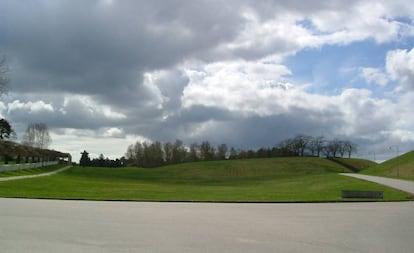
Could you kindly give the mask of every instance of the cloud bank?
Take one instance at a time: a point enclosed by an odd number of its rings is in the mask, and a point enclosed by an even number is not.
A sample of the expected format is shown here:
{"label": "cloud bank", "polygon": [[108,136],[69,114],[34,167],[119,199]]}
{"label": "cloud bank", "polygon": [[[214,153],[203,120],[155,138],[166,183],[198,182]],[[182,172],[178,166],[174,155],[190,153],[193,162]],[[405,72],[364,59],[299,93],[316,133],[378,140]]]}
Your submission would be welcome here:
{"label": "cloud bank", "polygon": [[[83,148],[99,153],[99,148],[113,141],[112,149],[105,148],[105,155],[120,156],[126,150],[126,146],[137,139],[171,141],[179,138],[188,143],[205,140],[237,146],[254,148],[273,145],[283,139],[299,133],[349,138],[359,143],[361,154],[376,150],[383,152],[389,145],[398,143],[402,150],[412,148],[414,141],[414,122],[412,118],[414,87],[414,49],[409,46],[414,36],[413,16],[414,8],[410,1],[224,1],[171,1],[1,1],[0,6],[0,53],[7,56],[11,74],[10,91],[8,97],[1,97],[0,114],[12,122],[19,134],[29,122],[44,121],[54,133],[54,147],[78,154]],[[383,56],[379,61],[366,66],[364,62],[354,67],[354,79],[340,80],[321,90],[319,82],[299,76],[287,62],[303,52],[319,52],[323,56],[325,48],[350,49],[359,45],[378,48]]]}

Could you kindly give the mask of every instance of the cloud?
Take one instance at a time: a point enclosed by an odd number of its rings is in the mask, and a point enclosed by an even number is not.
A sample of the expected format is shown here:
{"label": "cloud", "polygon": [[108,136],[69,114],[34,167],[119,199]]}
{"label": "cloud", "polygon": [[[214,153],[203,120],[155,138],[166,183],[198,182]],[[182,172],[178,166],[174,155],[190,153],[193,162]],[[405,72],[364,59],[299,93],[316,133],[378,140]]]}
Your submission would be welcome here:
{"label": "cloud", "polygon": [[25,103],[18,101],[20,100],[16,100],[8,104],[8,111],[9,113],[13,113],[13,111],[19,110],[23,110],[28,112],[29,114],[34,113],[38,113],[43,111],[52,113],[54,110],[53,106],[50,104],[40,100],[41,101],[31,102],[32,101]]}
{"label": "cloud", "polygon": [[[356,42],[369,43],[373,46],[388,45],[414,35],[413,20],[414,7],[410,1],[258,1],[244,0],[183,2],[179,0],[163,1],[32,1],[28,2],[0,1],[0,51],[8,56],[11,81],[9,95],[0,101],[0,114],[20,126],[41,120],[47,123],[63,142],[93,142],[100,138],[105,139],[100,144],[136,135],[148,139],[196,141],[206,139],[246,146],[250,143],[256,146],[273,144],[280,138],[300,133],[352,136],[358,136],[364,140],[381,140],[387,136],[400,136],[394,128],[404,133],[410,132],[412,107],[406,96],[399,94],[394,97],[378,96],[371,90],[343,88],[351,86],[345,81],[331,90],[315,91],[318,84],[300,77],[287,62],[288,57],[309,50],[322,53],[326,46],[346,47]],[[360,74],[367,82],[389,87],[396,81],[407,90],[413,90],[413,50],[394,50],[388,54],[385,68],[374,64],[369,68],[362,68]],[[401,119],[392,111],[401,110]]]}
{"label": "cloud", "polygon": [[126,135],[125,134],[123,130],[123,129],[115,127],[111,128],[105,129],[103,136],[105,137],[122,138]]}
{"label": "cloud", "polygon": [[286,82],[286,76],[291,74],[290,70],[285,66],[277,64],[258,62],[232,61],[234,62],[219,62],[192,69],[190,68],[186,71],[190,81],[189,85],[185,88],[182,98],[184,108],[194,105],[214,106],[223,107],[235,112],[251,113],[261,115],[266,115],[271,114],[276,110],[275,103],[279,104],[283,98],[279,96],[286,90],[289,90],[291,85]]}
{"label": "cloud", "polygon": [[411,90],[414,90],[414,47],[410,51],[406,50],[395,50],[388,52],[386,62],[386,68],[392,79],[398,81],[403,88]]}
{"label": "cloud", "polygon": [[361,77],[363,78],[369,83],[375,84],[381,86],[385,86],[390,82],[390,78],[389,75],[376,68],[371,68],[367,67],[365,68],[361,68]]}

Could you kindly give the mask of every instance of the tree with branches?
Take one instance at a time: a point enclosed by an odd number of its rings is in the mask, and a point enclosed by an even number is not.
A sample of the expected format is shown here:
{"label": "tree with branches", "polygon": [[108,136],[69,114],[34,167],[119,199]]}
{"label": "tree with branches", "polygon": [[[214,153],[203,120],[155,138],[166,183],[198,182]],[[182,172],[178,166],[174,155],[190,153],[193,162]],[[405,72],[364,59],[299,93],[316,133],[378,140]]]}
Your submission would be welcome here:
{"label": "tree with branches", "polygon": [[33,147],[41,148],[44,149],[48,147],[52,141],[49,133],[47,125],[44,123],[30,123],[27,128],[25,132],[23,143],[24,144]]}
{"label": "tree with branches", "polygon": [[8,139],[13,136],[14,132],[14,131],[9,123],[6,119],[0,119],[0,140],[7,139]]}

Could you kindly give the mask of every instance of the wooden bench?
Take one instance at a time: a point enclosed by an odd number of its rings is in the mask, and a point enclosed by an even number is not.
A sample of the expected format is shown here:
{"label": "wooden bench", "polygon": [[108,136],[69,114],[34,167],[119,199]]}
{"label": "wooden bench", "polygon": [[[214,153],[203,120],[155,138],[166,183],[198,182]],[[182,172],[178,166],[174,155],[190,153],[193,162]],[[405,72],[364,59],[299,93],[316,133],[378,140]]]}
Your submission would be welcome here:
{"label": "wooden bench", "polygon": [[379,199],[383,199],[384,197],[383,191],[369,191],[351,190],[342,190],[342,198],[370,198]]}

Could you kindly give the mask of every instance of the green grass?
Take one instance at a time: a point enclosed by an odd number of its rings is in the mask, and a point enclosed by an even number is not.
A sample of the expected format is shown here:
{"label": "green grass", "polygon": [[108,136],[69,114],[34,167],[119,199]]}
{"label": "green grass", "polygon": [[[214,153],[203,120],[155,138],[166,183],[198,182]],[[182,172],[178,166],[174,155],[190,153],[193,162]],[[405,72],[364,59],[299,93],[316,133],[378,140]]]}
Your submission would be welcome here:
{"label": "green grass", "polygon": [[396,158],[386,161],[385,162],[372,167],[362,172],[364,174],[382,176],[396,178],[406,179],[410,180],[414,180],[414,151],[411,151]]}
{"label": "green grass", "polygon": [[63,165],[57,164],[59,165],[53,165],[44,167],[36,168],[21,170],[12,171],[0,172],[0,178],[5,177],[24,176],[29,175],[33,175],[45,173],[50,172],[64,167],[67,165]]}
{"label": "green grass", "polygon": [[[7,165],[8,164],[12,165],[17,163],[16,162],[16,161],[8,161]],[[0,160],[0,165],[4,165],[6,163],[4,161]]]}
{"label": "green grass", "polygon": [[64,172],[48,177],[18,180],[16,181],[0,182],[0,196],[5,197],[51,198],[66,199],[113,200],[168,201],[214,201],[237,202],[302,202],[325,201],[341,201],[341,190],[384,190],[385,200],[406,200],[412,198],[405,193],[372,183],[356,179],[338,175],[338,172],[348,171],[343,166],[322,158],[275,158],[273,159],[258,159],[189,163],[150,169],[128,167],[124,168],[102,168],[74,167]]}
{"label": "green grass", "polygon": [[378,164],[374,162],[369,160],[356,158],[334,158],[336,159],[332,159],[337,162],[354,171],[361,171],[377,165]]}

